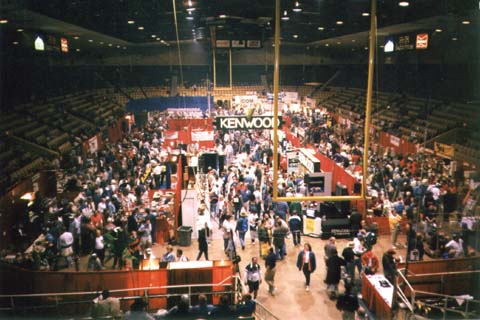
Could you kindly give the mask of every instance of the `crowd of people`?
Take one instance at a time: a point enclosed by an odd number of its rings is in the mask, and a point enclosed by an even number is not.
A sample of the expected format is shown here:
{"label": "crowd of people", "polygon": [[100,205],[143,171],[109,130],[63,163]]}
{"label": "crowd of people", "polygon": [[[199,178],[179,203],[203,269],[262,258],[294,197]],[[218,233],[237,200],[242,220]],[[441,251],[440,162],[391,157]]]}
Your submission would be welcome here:
{"label": "crowd of people", "polygon": [[[144,128],[134,128],[118,143],[107,143],[86,161],[77,162],[65,159],[66,190],[75,193],[75,198],[62,200],[45,207],[38,194],[33,202],[30,213],[25,215],[22,225],[27,226],[31,234],[43,233],[43,237],[36,240],[31,250],[18,254],[12,263],[37,270],[58,270],[62,265],[78,267],[78,257],[89,256],[87,270],[120,269],[142,269],[145,261],[153,260],[152,246],[157,242],[155,230],[159,219],[168,225],[172,218],[172,199],[164,196],[161,189],[172,189],[177,182],[170,177],[179,169],[167,161],[172,147],[163,144],[162,134],[166,127],[167,114],[159,113],[151,117]],[[439,247],[437,229],[450,220],[458,220],[467,214],[459,210],[465,206],[458,200],[473,187],[454,179],[450,165],[434,157],[419,153],[414,155],[396,155],[390,149],[380,155],[373,146],[365,151],[361,143],[363,138],[354,127],[346,131],[339,137],[321,114],[314,113],[311,118],[300,112],[291,112],[287,109],[284,116],[291,118],[293,134],[301,128],[308,133],[304,141],[341,165],[359,179],[366,179],[371,200],[367,205],[367,216],[363,216],[355,209],[349,212],[353,239],[340,255],[334,238],[330,238],[325,246],[326,288],[331,299],[347,298],[357,291],[361,274],[374,274],[380,271],[380,261],[372,251],[377,236],[367,218],[368,214],[388,217],[392,238],[391,248],[381,257],[382,269],[387,279],[395,284],[397,258],[395,250],[405,245],[407,249],[406,260],[422,260],[424,253],[424,240]],[[281,169],[278,181],[273,181],[272,160],[274,156],[269,130],[245,131],[215,131],[215,151],[225,156],[225,171],[210,167],[206,173],[206,184],[196,218],[199,250],[197,261],[203,256],[208,261],[208,245],[211,220],[216,221],[223,233],[225,253],[233,259],[237,250],[245,250],[248,238],[258,249],[258,255],[246,266],[244,278],[249,291],[255,300],[262,278],[268,285],[268,293],[275,295],[275,273],[277,262],[286,258],[286,240],[292,239],[294,247],[301,248],[295,265],[305,276],[305,290],[310,291],[310,275],[318,268],[316,256],[310,245],[302,240],[303,214],[312,205],[318,209],[317,203],[310,201],[273,201],[273,187],[276,183],[279,196],[309,195],[308,186],[301,172],[288,173]],[[440,256],[447,258],[474,254],[473,247],[466,234],[455,234],[444,245]],[[176,253],[170,244],[160,259],[165,262],[189,260],[179,248]],[[359,168],[364,151],[369,153],[368,177],[361,177]],[[398,243],[398,236],[405,221],[406,244]],[[187,146],[186,151],[198,155],[203,151],[194,144]],[[246,114],[247,110],[239,108],[234,111],[222,110],[222,114]],[[292,145],[284,139],[279,152],[286,152]],[[345,292],[340,295],[338,285],[343,279]],[[148,190],[160,190],[151,200]],[[469,195],[479,192],[476,186]],[[263,267],[258,258],[266,260]],[[168,240],[175,241],[170,234]]]}

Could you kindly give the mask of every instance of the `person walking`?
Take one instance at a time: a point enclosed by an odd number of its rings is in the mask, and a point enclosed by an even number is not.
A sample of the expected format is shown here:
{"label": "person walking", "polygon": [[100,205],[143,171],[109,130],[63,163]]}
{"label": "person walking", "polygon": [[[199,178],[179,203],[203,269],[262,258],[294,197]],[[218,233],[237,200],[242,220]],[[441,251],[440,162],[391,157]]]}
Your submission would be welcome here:
{"label": "person walking", "polygon": [[271,239],[269,235],[269,231],[267,225],[267,221],[266,219],[262,219],[260,224],[258,228],[258,234],[260,253],[260,257],[264,259],[267,257],[271,243]]}
{"label": "person walking", "polygon": [[310,291],[310,275],[315,271],[316,267],[316,260],[315,255],[309,243],[305,243],[303,250],[299,252],[297,259],[297,263],[296,265],[299,271],[302,271],[305,277],[306,282],[305,287],[306,291]]}
{"label": "person walking", "polygon": [[338,293],[338,285],[340,281],[341,277],[341,267],[345,265],[345,261],[340,257],[339,257],[336,249],[331,250],[331,255],[328,259],[326,263],[327,267],[327,275],[326,277],[327,291],[329,298],[333,300],[337,297]]}
{"label": "person walking", "polygon": [[247,215],[246,211],[242,210],[240,214],[240,217],[237,222],[236,226],[235,231],[238,232],[238,236],[240,240],[240,244],[243,251],[245,248],[245,239],[246,231],[247,233],[249,227],[247,217]]}
{"label": "person walking", "polygon": [[279,260],[283,260],[286,253],[285,243],[285,239],[288,233],[288,228],[284,227],[282,224],[282,220],[280,219],[276,221],[276,226],[274,230],[273,231],[273,242],[277,256],[278,261]]}
{"label": "person walking", "polygon": [[302,221],[300,217],[298,215],[296,210],[292,211],[292,217],[291,215],[288,222],[289,228],[293,236],[293,242],[295,247],[299,246],[301,242],[301,237]]}
{"label": "person walking", "polygon": [[198,211],[196,222],[196,226],[198,234],[198,238],[199,252],[196,260],[199,260],[203,253],[205,255],[205,259],[208,260],[208,243],[207,239],[209,235],[210,230],[212,230],[212,227],[210,219],[210,215],[205,213],[205,207],[200,207]]}
{"label": "person walking", "polygon": [[251,262],[246,266],[245,271],[245,284],[248,285],[250,295],[251,294],[253,293],[253,298],[256,299],[260,283],[262,283],[260,266],[257,261],[257,257],[252,257]]}
{"label": "person walking", "polygon": [[265,280],[268,285],[268,291],[273,297],[275,290],[274,281],[276,270],[276,265],[277,257],[272,246],[268,250],[268,254],[266,258],[265,265],[266,270],[265,273]]}

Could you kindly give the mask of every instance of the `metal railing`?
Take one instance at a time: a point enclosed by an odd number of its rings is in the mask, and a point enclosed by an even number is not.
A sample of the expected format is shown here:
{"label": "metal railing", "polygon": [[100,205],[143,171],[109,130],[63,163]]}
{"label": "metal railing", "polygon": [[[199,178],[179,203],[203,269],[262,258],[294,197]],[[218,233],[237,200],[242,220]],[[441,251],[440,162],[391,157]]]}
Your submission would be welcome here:
{"label": "metal railing", "polygon": [[[178,297],[183,295],[188,294],[190,305],[192,295],[197,295],[201,294],[210,295],[221,295],[226,294],[238,296],[238,283],[239,276],[229,276],[217,283],[194,284],[184,285],[153,286],[149,287],[130,288],[109,290],[112,295],[120,293],[127,293],[127,296],[119,297],[119,300],[133,300],[139,298],[144,298],[148,304],[150,299]],[[96,291],[86,291],[84,292],[52,293],[24,294],[4,294],[0,295],[0,301],[5,303],[2,307],[0,304],[0,311],[9,311],[14,313],[18,311],[55,309],[59,310],[62,306],[84,304],[92,304],[92,300],[102,292]],[[230,290],[216,291],[197,291],[193,292],[193,288],[212,288],[218,286],[230,287]],[[169,289],[186,289],[182,292],[161,294],[151,292],[153,291]],[[144,294],[128,295],[131,292],[141,292]],[[40,300],[40,304],[34,305],[27,304],[30,300],[37,304]],[[48,302],[53,300],[53,304]],[[74,298],[69,300],[68,298]]]}
{"label": "metal railing", "polygon": [[256,304],[256,308],[255,313],[256,319],[263,320],[280,320],[280,318],[276,316],[265,306],[261,303],[257,301]]}
{"label": "metal railing", "polygon": [[[448,314],[448,313],[459,314],[463,318],[478,317],[478,312],[480,312],[480,300],[466,299],[461,297],[419,290],[414,289],[404,274],[405,268],[398,271],[399,278],[404,281],[397,285],[397,294],[400,299],[407,307],[414,317],[421,307],[426,314],[421,315],[428,318],[428,309],[433,310],[439,310],[443,315],[442,319],[446,319]],[[476,270],[474,271],[463,271],[440,273],[436,273],[414,274],[410,272],[408,273],[417,276],[432,276],[440,278],[439,283],[445,283],[445,277],[453,275],[480,274],[480,270]],[[410,292],[410,301],[403,291],[402,285],[406,285]],[[442,305],[432,303],[427,301],[435,301],[442,302]],[[459,306],[455,308],[450,306],[455,303]]]}

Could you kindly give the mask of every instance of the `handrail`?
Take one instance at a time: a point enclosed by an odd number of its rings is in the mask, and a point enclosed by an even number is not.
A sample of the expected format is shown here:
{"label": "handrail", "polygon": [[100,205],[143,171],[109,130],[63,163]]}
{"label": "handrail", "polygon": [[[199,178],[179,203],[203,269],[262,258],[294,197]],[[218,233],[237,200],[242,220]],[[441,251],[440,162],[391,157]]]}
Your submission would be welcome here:
{"label": "handrail", "polygon": [[[153,286],[145,287],[134,288],[116,289],[109,290],[112,294],[113,292],[136,291],[153,290],[164,289],[178,288],[195,287],[221,286],[223,285],[228,286],[232,286],[232,283],[224,283],[232,278],[236,278],[238,276],[232,276],[230,275],[223,280],[217,283],[198,284],[182,285]],[[83,292],[78,292],[56,293],[47,293],[25,294],[0,294],[0,298],[6,298],[29,297],[55,296],[65,296],[86,295],[93,294],[95,295],[99,293],[99,291],[87,291]]]}
{"label": "handrail", "polygon": [[[217,283],[181,285],[157,286],[135,288],[115,289],[109,291],[113,293],[118,292],[143,291],[143,296],[148,300],[155,298],[166,298],[180,296],[187,293],[186,292],[174,293],[152,294],[147,293],[151,290],[178,288],[184,288],[188,290],[189,302],[192,294],[192,288],[204,287],[225,286],[231,287],[230,290],[207,292],[195,292],[196,295],[201,293],[209,295],[227,294],[231,294],[235,293],[235,285],[227,282],[233,278],[238,278],[238,276],[230,276]],[[10,307],[0,307],[0,310],[5,311],[14,311],[21,308],[16,308],[15,302],[15,298],[22,298],[45,297],[54,298],[55,302],[54,306],[45,304],[29,306],[22,306],[22,310],[49,308],[57,308],[62,305],[91,303],[91,300],[63,301],[59,302],[60,297],[88,295],[98,296],[99,292],[100,291],[90,291],[86,292],[51,293],[24,294],[0,295],[0,298],[9,298],[10,302]],[[138,295],[130,295],[123,297],[119,297],[119,300],[130,300],[142,297]]]}
{"label": "handrail", "polygon": [[280,320],[280,318],[276,316],[265,306],[261,303],[257,301],[256,302],[256,306],[255,315],[256,319],[263,320],[268,320],[272,319],[276,320]]}
{"label": "handrail", "polygon": [[[458,299],[458,297],[439,293],[430,292],[419,290],[415,290],[407,279],[408,278],[404,275],[405,269],[399,269],[398,275],[408,287],[411,293],[411,302],[409,302],[406,296],[402,290],[401,291],[400,285],[397,285],[397,294],[400,298],[407,306],[410,311],[414,314],[414,309],[415,305],[417,305],[416,300],[417,295],[427,296],[440,298],[445,299],[444,306],[438,306],[425,302],[420,303],[431,308],[438,309],[442,311],[444,315],[444,320],[446,316],[446,312],[452,312],[461,314],[464,317],[468,316],[469,312],[469,304],[473,303],[480,305],[480,300],[465,300],[465,310],[459,310],[448,307],[448,301]],[[462,271],[447,272],[433,273],[417,274],[411,273],[415,277],[430,276],[443,278],[447,275],[472,274],[476,274],[480,273],[480,270],[471,270],[467,271]]]}

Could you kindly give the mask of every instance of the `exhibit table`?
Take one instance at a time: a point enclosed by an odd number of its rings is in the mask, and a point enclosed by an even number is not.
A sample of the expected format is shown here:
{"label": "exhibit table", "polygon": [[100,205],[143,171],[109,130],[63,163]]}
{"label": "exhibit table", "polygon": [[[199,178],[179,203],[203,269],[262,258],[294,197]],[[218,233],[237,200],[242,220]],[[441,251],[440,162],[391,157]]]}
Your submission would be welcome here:
{"label": "exhibit table", "polygon": [[369,310],[374,312],[377,319],[391,319],[391,314],[394,291],[393,285],[386,279],[384,275],[377,274],[375,275],[363,275],[362,280],[362,296]]}

